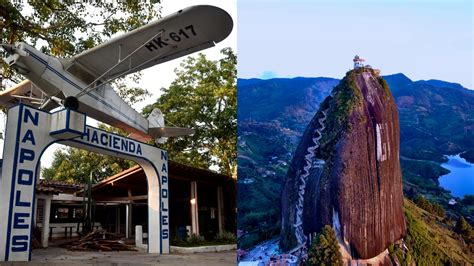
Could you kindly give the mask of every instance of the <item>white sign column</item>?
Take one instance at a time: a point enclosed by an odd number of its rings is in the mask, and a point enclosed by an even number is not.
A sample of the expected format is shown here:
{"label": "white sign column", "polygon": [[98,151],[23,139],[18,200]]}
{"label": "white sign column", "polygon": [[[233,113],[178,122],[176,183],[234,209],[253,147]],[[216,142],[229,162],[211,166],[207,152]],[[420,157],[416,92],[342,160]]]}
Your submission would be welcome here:
{"label": "white sign column", "polygon": [[22,105],[10,109],[8,114],[4,146],[2,174],[2,178],[0,182],[0,217],[5,220],[0,224],[0,260],[5,261],[26,261],[31,259],[31,240],[35,198],[35,186],[39,175],[38,166],[42,152],[56,140],[49,135],[50,129],[51,115]]}
{"label": "white sign column", "polygon": [[44,199],[43,197],[43,211],[42,232],[42,240],[41,238],[42,247],[44,248],[48,247],[49,234],[50,230],[50,222],[51,204],[52,196],[47,195]]}

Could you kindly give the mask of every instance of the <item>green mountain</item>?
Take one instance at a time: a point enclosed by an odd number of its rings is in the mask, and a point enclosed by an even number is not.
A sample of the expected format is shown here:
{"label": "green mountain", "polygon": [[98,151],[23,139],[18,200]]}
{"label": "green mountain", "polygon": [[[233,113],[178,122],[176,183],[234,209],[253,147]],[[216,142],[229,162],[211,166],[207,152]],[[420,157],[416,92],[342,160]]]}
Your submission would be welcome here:
{"label": "green mountain", "polygon": [[401,154],[412,159],[431,160],[440,162],[444,161],[443,155],[450,154],[456,154],[468,150],[474,150],[474,91],[463,88],[461,85],[437,80],[411,82],[403,73],[385,77],[391,89],[396,101],[400,115],[401,137]]}

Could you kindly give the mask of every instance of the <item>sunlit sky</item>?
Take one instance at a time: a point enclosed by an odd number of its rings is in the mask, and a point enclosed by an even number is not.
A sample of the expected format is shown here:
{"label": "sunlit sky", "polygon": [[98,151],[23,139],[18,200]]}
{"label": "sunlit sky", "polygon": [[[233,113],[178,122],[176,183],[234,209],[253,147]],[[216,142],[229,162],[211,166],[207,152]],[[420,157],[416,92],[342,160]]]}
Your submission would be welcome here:
{"label": "sunlit sky", "polygon": [[418,0],[365,0],[359,1],[340,0],[332,1],[238,0],[238,47],[239,51],[238,74],[239,78],[253,78],[294,77],[299,76],[318,77],[322,76],[340,78],[352,67],[352,58],[357,54],[366,59],[368,64],[381,69],[383,75],[398,73],[402,72],[413,80],[438,79],[458,83],[473,90],[474,65],[473,49],[473,1],[469,0],[422,1]]}
{"label": "sunlit sky", "polygon": [[[220,50],[226,47],[231,47],[235,52],[237,48],[237,26],[236,22],[237,10],[237,5],[235,0],[162,0],[161,8],[161,13],[162,17],[175,12],[183,8],[195,5],[213,5],[221,8],[227,11],[232,17],[234,21],[234,27],[232,33],[226,39],[219,43],[214,47],[201,51],[208,58],[214,60],[221,58]],[[142,71],[143,75],[141,81],[137,84],[131,84],[134,86],[138,86],[146,89],[153,95],[142,102],[138,103],[133,106],[140,113],[144,106],[154,103],[160,94],[160,88],[168,87],[176,77],[174,71],[185,58],[180,58]],[[41,159],[41,167],[48,167],[51,165],[54,151],[63,146],[58,144],[53,144],[46,150]],[[3,113],[0,117],[0,129],[4,135],[5,119]],[[87,124],[95,126],[98,123],[94,120],[88,118]],[[3,154],[3,140],[0,140],[0,154]],[[195,53],[190,56],[196,56]]]}

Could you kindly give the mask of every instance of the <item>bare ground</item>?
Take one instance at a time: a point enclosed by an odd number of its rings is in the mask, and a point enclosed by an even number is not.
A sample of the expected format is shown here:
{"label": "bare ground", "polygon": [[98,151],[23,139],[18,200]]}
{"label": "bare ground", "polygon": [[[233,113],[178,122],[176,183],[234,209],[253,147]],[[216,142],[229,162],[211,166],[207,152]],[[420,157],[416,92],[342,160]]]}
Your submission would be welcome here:
{"label": "bare ground", "polygon": [[218,265],[236,265],[236,255],[235,251],[222,252],[216,253],[182,254],[170,254],[164,255],[152,254],[148,254],[144,251],[131,251],[109,252],[85,252],[69,251],[65,249],[56,247],[52,247],[45,249],[37,249],[33,250],[32,258],[32,262],[0,262],[0,266],[9,265],[46,265],[50,266],[63,265],[112,265],[116,266],[129,265],[180,265],[178,266],[195,265],[211,266]]}

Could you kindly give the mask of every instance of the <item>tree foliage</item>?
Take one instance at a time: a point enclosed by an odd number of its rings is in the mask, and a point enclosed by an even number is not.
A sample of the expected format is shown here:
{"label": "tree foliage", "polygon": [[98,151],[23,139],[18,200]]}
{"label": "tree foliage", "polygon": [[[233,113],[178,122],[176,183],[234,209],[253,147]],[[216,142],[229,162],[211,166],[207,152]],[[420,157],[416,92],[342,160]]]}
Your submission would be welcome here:
{"label": "tree foliage", "polygon": [[[70,147],[55,150],[51,167],[42,169],[42,177],[48,180],[57,180],[69,182],[74,182],[87,183],[92,171],[93,181],[94,183],[132,167],[136,163],[130,161],[115,157]],[[99,128],[125,136],[126,134],[124,131],[101,124]]]}
{"label": "tree foliage", "polygon": [[308,261],[307,265],[343,265],[342,255],[341,255],[337,238],[335,232],[331,226],[325,225],[320,233],[315,236],[312,244],[308,254]]}
{"label": "tree foliage", "polygon": [[414,202],[421,208],[433,214],[444,218],[445,216],[445,211],[444,209],[440,204],[431,202],[421,195],[417,195],[415,198]]}
{"label": "tree foliage", "polygon": [[1,32],[0,41],[12,44],[19,41],[29,41],[34,47],[38,44],[43,52],[57,56],[70,56],[91,48],[109,38],[115,33],[129,31],[143,25],[157,17],[156,3],[161,1],[73,1],[69,0],[63,1],[52,0],[46,1],[28,1],[28,6],[22,1],[10,1],[0,0],[0,15],[2,19],[0,23]]}
{"label": "tree foliage", "polygon": [[457,221],[456,224],[455,229],[458,233],[469,237],[472,232],[472,228],[462,215],[460,216]]}
{"label": "tree foliage", "polygon": [[464,195],[464,198],[462,199],[462,203],[466,205],[474,205],[474,195]]}
{"label": "tree foliage", "polygon": [[[159,0],[151,1],[77,1],[67,0],[63,1],[53,0],[43,1],[31,0],[26,3],[22,1],[16,1],[0,0],[0,43],[8,43],[12,44],[22,41],[35,47],[44,53],[59,57],[69,57],[91,48],[120,32],[126,32],[148,23],[152,20],[158,18],[158,6]],[[13,72],[4,61],[0,59],[1,66],[0,75],[0,80],[10,80],[14,83],[18,83],[22,78]],[[128,89],[123,92],[132,91],[132,95],[140,93],[139,89],[120,86],[121,89]],[[4,83],[0,81],[2,91],[4,88]]]}
{"label": "tree foliage", "polygon": [[209,60],[201,53],[196,57],[190,57],[182,62],[180,68],[175,70],[177,77],[168,88],[162,88],[163,93],[157,102],[144,108],[143,112],[146,116],[157,106],[165,115],[166,124],[194,128],[196,133],[191,137],[169,139],[163,148],[168,149],[171,159],[187,164],[203,168],[208,168],[213,165],[219,166],[219,171],[224,174],[231,175],[236,167],[236,133],[237,129],[236,104],[236,56],[230,48],[226,48],[220,51],[224,57],[217,61]]}

